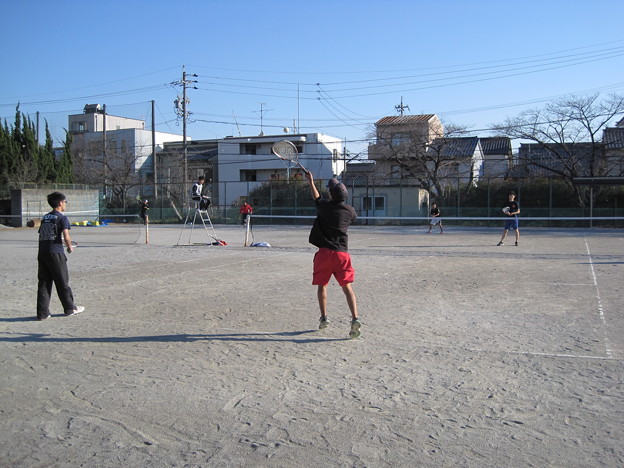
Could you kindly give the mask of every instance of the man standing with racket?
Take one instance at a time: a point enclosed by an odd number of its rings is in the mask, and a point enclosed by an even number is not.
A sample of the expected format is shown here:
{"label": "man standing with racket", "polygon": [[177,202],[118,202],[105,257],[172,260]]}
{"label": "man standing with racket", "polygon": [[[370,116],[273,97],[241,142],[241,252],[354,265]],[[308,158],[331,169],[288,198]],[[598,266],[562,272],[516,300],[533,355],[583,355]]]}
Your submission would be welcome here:
{"label": "man standing with racket", "polygon": [[516,196],[515,192],[511,191],[508,196],[508,201],[506,205],[503,209],[503,213],[511,219],[506,220],[504,228],[500,242],[496,245],[500,246],[505,244],[503,242],[507,235],[509,230],[512,229],[515,231],[515,246],[518,246],[519,237],[520,235],[519,230],[518,215],[520,211],[519,203],[515,200]]}
{"label": "man standing with racket", "polygon": [[350,310],[352,320],[349,336],[353,338],[359,338],[361,325],[358,315],[356,297],[351,285],[354,280],[354,271],[348,251],[348,227],[357,216],[352,206],[346,204],[348,193],[346,187],[335,178],[329,182],[330,200],[322,200],[314,182],[313,176],[310,171],[306,171],[306,175],[317,210],[317,215],[310,233],[309,242],[319,248],[314,257],[313,278],[313,284],[318,286],[317,294],[321,317],[318,329],[326,328],[329,323],[327,312],[327,286],[332,275],[336,278],[344,293]]}
{"label": "man standing with racket", "polygon": [[47,319],[50,315],[49,306],[53,283],[55,286],[66,317],[84,311],[84,307],[75,305],[72,291],[68,284],[69,280],[67,261],[63,247],[63,241],[69,254],[74,250],[69,233],[70,225],[68,218],[62,214],[66,210],[67,200],[65,195],[59,192],[53,192],[47,196],[48,204],[54,209],[43,217],[39,231],[38,270],[37,320]]}
{"label": "man standing with racket", "polygon": [[429,228],[428,233],[431,233],[433,226],[437,224],[440,230],[440,234],[444,233],[443,232],[443,228],[442,224],[441,213],[436,203],[432,203],[430,213],[430,217]]}

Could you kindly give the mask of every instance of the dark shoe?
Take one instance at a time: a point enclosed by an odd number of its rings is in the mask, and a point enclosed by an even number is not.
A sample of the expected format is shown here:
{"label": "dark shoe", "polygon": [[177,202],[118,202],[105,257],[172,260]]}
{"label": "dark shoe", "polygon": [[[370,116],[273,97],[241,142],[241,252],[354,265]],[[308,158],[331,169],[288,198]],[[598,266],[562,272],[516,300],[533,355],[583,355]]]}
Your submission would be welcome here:
{"label": "dark shoe", "polygon": [[515,245],[516,246],[518,246],[518,242],[516,240]]}
{"label": "dark shoe", "polygon": [[497,246],[501,246],[504,245],[503,241],[500,241],[497,245]]}

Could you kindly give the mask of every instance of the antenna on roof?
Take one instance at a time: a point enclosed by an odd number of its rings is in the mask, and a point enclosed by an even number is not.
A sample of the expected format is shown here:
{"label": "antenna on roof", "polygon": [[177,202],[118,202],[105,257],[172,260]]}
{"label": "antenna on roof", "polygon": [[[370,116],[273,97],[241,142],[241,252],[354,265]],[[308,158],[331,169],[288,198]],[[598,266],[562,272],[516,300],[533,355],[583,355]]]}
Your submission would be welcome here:
{"label": "antenna on roof", "polygon": [[235,115],[234,111],[232,109],[232,112],[235,122],[238,132],[240,138],[241,134],[240,128]]}
{"label": "antenna on roof", "polygon": [[401,101],[400,105],[396,105],[395,108],[400,114],[402,117],[404,114],[404,110],[406,109],[410,110],[409,106],[407,105],[403,105],[403,98],[401,95]]}

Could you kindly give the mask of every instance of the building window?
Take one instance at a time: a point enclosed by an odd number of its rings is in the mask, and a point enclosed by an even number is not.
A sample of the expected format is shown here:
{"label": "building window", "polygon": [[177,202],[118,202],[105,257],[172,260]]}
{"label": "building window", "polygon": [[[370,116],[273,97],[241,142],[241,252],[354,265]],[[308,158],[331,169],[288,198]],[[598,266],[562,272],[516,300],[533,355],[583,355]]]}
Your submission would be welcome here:
{"label": "building window", "polygon": [[392,146],[399,146],[401,145],[409,142],[409,136],[408,138],[405,134],[399,133],[392,135],[391,143],[392,141]]}
{"label": "building window", "polygon": [[391,168],[391,177],[396,179],[401,178],[401,172],[402,174],[401,166],[399,165],[392,165]]}
{"label": "building window", "polygon": [[255,170],[240,170],[240,181],[243,182],[255,182],[257,179],[257,175]]}
{"label": "building window", "polygon": [[249,154],[253,155],[257,154],[257,145],[255,144],[242,144],[241,147],[241,154]]}
{"label": "building window", "polygon": [[127,154],[128,149],[127,146],[127,140],[121,140],[121,150],[122,154]]}
{"label": "building window", "polygon": [[363,196],[362,199],[362,210],[369,211],[385,211],[385,196],[377,196],[373,197],[369,196]]}
{"label": "building window", "polygon": [[73,122],[73,126],[72,131],[76,133],[83,133],[87,131],[86,126],[86,122],[82,121],[80,122]]}

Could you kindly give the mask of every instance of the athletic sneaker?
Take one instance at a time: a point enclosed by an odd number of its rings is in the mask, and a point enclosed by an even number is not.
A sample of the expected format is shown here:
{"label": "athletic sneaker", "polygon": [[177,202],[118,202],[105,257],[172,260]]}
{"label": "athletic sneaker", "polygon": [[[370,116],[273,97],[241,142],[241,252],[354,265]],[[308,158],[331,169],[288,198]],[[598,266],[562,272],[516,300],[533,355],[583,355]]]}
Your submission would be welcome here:
{"label": "athletic sneaker", "polygon": [[518,242],[516,240],[515,245],[516,246],[518,246]]}
{"label": "athletic sneaker", "polygon": [[497,244],[497,246],[501,246],[505,244],[501,241]]}
{"label": "athletic sneaker", "polygon": [[65,315],[68,316],[74,315],[83,312],[85,309],[85,307],[81,306],[77,306],[72,310],[67,313],[66,311]]}
{"label": "athletic sneaker", "polygon": [[328,327],[329,323],[329,321],[327,317],[321,317],[319,323],[319,329],[324,329]]}
{"label": "athletic sneaker", "polygon": [[353,319],[351,323],[351,327],[350,331],[349,336],[352,339],[358,338],[361,334],[361,322],[357,319]]}

